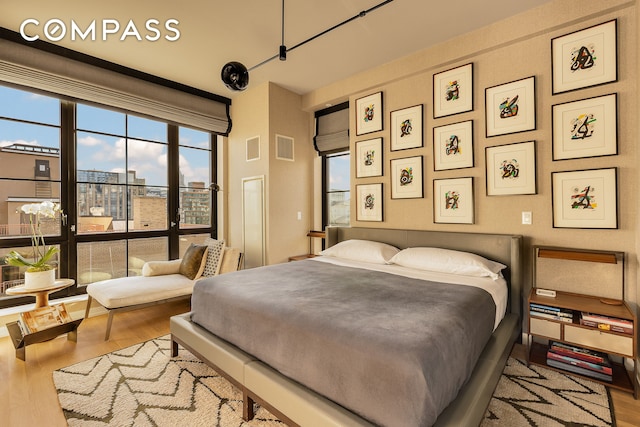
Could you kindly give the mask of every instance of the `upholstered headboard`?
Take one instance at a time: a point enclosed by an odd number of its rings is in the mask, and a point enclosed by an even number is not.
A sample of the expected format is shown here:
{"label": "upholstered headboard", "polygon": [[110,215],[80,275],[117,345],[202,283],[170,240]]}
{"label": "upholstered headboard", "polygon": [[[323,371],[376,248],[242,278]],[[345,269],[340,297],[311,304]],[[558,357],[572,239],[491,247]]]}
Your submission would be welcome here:
{"label": "upholstered headboard", "polygon": [[390,244],[401,249],[409,247],[437,247],[475,253],[487,258],[507,265],[507,269],[503,273],[509,284],[510,290],[509,312],[521,315],[523,282],[522,249],[522,236],[514,235],[449,232],[434,231],[370,228],[332,227],[326,227],[326,243],[328,247],[345,240],[354,239],[371,240]]}

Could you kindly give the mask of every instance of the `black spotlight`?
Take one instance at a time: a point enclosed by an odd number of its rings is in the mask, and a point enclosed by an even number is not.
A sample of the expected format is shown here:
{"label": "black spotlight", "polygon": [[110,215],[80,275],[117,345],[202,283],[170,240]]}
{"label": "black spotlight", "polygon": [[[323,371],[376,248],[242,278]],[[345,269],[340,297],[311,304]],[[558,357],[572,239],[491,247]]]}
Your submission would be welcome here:
{"label": "black spotlight", "polygon": [[245,90],[249,83],[249,74],[247,68],[243,64],[233,61],[235,62],[230,62],[224,65],[221,71],[221,78],[226,87],[230,89],[230,90],[239,91]]}

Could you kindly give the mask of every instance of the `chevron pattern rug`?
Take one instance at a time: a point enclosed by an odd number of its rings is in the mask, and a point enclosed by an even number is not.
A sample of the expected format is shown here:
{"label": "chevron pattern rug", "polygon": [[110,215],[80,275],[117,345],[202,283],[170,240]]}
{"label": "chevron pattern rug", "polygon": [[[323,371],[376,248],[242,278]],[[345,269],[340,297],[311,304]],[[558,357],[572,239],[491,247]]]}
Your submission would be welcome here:
{"label": "chevron pattern rug", "polygon": [[533,365],[527,367],[525,362],[510,357],[492,398],[481,427],[530,426],[549,427],[553,426],[590,427],[608,427],[616,425],[609,392],[607,388],[600,384]]}
{"label": "chevron pattern rug", "polygon": [[[284,427],[284,424],[263,408],[258,408],[254,419],[248,423],[242,420],[242,394],[222,377],[182,347],[177,358],[170,358],[170,336],[167,335],[55,371],[53,377],[60,403],[69,426],[119,426],[251,427]],[[582,380],[539,367],[528,368],[523,362],[510,358],[489,406],[482,427],[577,426],[607,427],[615,426],[608,391],[599,384]]]}
{"label": "chevron pattern rug", "polygon": [[177,358],[171,358],[171,346],[170,335],[161,337],[70,366],[53,372],[53,378],[60,403],[69,426],[123,426],[248,427],[252,426],[281,427],[285,425],[263,408],[258,408],[254,420],[245,423],[242,418],[242,393],[205,364],[181,347]]}

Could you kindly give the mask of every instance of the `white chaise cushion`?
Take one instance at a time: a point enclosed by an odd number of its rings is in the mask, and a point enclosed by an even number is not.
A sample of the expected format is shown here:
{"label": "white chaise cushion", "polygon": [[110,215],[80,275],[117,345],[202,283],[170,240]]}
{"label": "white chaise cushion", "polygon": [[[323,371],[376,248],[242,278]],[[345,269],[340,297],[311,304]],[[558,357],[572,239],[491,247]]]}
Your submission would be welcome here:
{"label": "white chaise cushion", "polygon": [[191,280],[180,274],[169,274],[167,275],[148,277],[140,276],[126,277],[108,280],[92,283],[87,286],[87,293],[96,300],[103,306],[110,309],[130,306],[163,300],[176,297],[190,295],[192,292],[195,280]]}

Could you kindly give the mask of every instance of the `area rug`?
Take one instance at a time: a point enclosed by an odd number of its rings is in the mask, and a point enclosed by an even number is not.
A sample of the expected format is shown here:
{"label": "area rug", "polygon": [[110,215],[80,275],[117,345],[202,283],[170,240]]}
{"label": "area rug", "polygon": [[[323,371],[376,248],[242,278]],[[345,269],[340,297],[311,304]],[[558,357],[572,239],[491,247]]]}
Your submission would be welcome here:
{"label": "area rug", "polygon": [[277,418],[263,408],[257,408],[255,418],[247,423],[242,418],[242,393],[213,370],[181,347],[177,358],[171,358],[171,346],[170,335],[161,337],[73,365],[53,372],[53,379],[62,409],[69,426],[155,426],[214,427],[285,426]]}
{"label": "area rug", "polygon": [[[242,420],[242,394],[226,380],[182,347],[177,358],[170,357],[171,340],[168,335],[66,367],[53,372],[53,379],[62,409],[69,426],[176,426],[195,427],[199,426],[220,427],[284,427],[283,423],[263,408],[257,408],[255,418],[248,423]],[[602,385],[572,377],[539,367],[528,368],[523,362],[510,358],[489,406],[482,427],[575,426],[615,426],[608,391]]]}
{"label": "area rug", "polygon": [[481,427],[508,426],[532,426],[549,427],[553,426],[590,427],[607,427],[616,425],[609,392],[606,387],[598,383],[533,365],[529,367],[523,362],[514,358],[509,358],[492,398]]}

